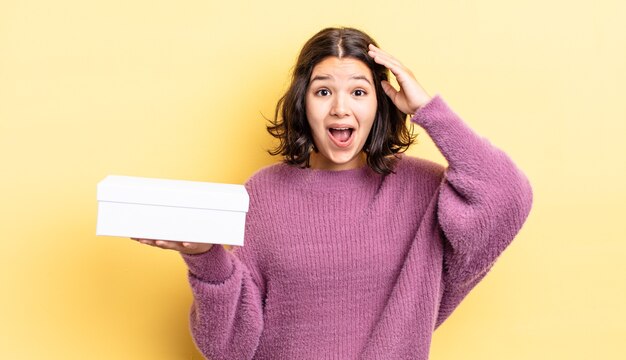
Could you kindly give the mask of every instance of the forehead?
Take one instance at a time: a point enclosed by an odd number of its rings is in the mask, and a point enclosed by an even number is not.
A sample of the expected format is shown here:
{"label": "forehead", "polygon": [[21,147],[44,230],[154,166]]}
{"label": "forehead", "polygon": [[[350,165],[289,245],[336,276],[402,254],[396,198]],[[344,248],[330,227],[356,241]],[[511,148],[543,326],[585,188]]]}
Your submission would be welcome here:
{"label": "forehead", "polygon": [[352,77],[356,75],[364,76],[371,81],[373,80],[372,72],[365,63],[355,58],[346,57],[344,58],[339,58],[334,56],[330,56],[325,58],[314,66],[311,74],[311,78],[321,75],[329,75],[333,77]]}

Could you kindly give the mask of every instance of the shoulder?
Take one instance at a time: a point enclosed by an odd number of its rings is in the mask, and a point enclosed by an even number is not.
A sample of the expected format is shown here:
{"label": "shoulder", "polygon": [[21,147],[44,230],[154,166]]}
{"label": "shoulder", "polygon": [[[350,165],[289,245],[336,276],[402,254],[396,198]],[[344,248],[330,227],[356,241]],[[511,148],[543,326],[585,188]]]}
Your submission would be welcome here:
{"label": "shoulder", "polygon": [[281,162],[266,166],[256,171],[244,184],[249,191],[259,188],[263,188],[270,185],[274,185],[285,181],[285,179],[289,179],[293,171],[292,166]]}
{"label": "shoulder", "polygon": [[440,181],[443,176],[446,168],[442,165],[426,159],[409,156],[405,154],[400,154],[394,168],[394,175],[403,178],[413,178],[417,177],[425,179],[429,179],[437,181]]}
{"label": "shoulder", "polygon": [[442,183],[445,172],[445,166],[426,159],[409,156],[405,154],[401,154],[398,158],[394,166],[393,173],[386,176],[385,182],[387,186],[403,189],[403,192],[412,192],[423,195],[430,196],[435,193]]}

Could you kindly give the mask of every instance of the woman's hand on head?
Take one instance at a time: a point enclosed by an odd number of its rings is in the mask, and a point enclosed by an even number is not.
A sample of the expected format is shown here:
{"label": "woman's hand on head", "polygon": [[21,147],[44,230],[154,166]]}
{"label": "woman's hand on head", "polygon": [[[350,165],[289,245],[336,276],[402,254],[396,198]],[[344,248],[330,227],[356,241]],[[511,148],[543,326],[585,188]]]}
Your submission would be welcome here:
{"label": "woman's hand on head", "polygon": [[160,248],[170,250],[175,250],[188,255],[199,254],[209,251],[212,247],[212,244],[201,243],[185,242],[181,242],[161,240],[146,239],[136,238],[130,238],[143,244]]}
{"label": "woman's hand on head", "polygon": [[396,106],[401,111],[407,114],[413,114],[423,106],[430,101],[431,97],[426,92],[417,81],[412,72],[396,59],[392,56],[373,45],[370,43],[368,54],[373,58],[375,62],[388,68],[395,77],[401,89],[397,90],[387,81],[382,81],[382,88]]}

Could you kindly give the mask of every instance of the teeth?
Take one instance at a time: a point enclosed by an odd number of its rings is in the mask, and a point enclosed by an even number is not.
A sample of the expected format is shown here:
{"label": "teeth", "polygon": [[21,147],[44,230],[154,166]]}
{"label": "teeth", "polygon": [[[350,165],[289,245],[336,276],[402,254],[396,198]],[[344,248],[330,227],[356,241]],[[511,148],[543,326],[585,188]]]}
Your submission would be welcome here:
{"label": "teeth", "polygon": [[341,130],[339,131],[344,130],[348,130],[351,128],[331,128],[334,130]]}

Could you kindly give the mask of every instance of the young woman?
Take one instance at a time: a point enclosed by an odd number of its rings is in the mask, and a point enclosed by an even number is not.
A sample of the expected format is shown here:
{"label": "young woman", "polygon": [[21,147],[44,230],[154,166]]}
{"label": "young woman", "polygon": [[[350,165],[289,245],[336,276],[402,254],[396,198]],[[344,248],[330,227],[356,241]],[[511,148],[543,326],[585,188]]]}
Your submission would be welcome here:
{"label": "young woman", "polygon": [[[431,98],[418,83],[409,69],[378,47],[366,33],[350,28],[327,28],[312,37],[302,49],[295,68],[291,85],[277,106],[276,117],[267,130],[281,141],[274,153],[283,155],[284,161],[259,171],[245,183],[251,199],[246,225],[245,246],[229,252],[220,245],[184,243],[139,239],[141,243],[180,251],[189,268],[189,279],[194,295],[190,324],[196,345],[210,359],[427,359],[433,331],[448,317],[466,295],[485,276],[497,258],[519,231],[531,208],[532,192],[528,181],[507,155],[473,132],[438,95]],[[405,124],[406,114],[429,134],[450,165],[446,168],[427,160],[401,155],[414,139]],[[400,87],[397,91],[388,81],[388,70],[396,77]]]}

